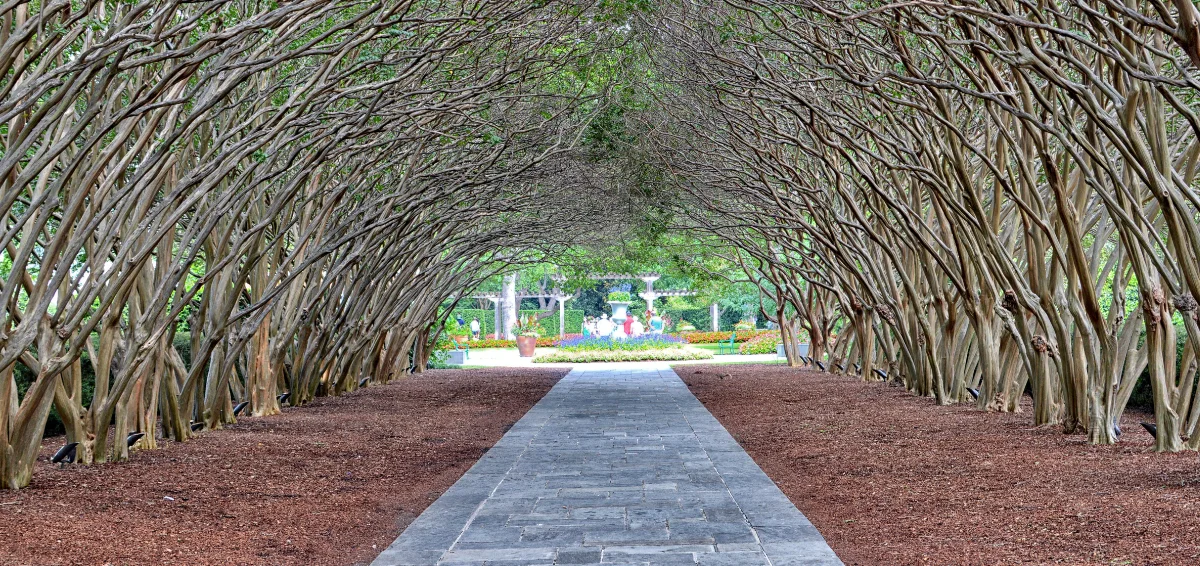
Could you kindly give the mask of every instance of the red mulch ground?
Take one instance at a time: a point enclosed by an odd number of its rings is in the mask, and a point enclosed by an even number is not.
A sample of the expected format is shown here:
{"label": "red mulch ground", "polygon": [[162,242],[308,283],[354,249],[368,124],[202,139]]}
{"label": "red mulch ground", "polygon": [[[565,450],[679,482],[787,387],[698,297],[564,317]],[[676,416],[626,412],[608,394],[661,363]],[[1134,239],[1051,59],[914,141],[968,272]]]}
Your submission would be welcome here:
{"label": "red mulch ground", "polygon": [[969,406],[938,407],[932,400],[914,397],[899,387],[782,366],[677,366],[677,371],[705,405],[816,526],[847,565],[1002,564],[1200,565],[1200,460],[1195,453],[1155,454],[1149,436],[1137,423],[1146,416],[1128,416],[1123,420],[1124,440],[1118,447],[1089,447],[1082,436],[1065,436],[1052,427],[1033,428],[1030,414],[988,414]]}
{"label": "red mulch ground", "polygon": [[[0,492],[0,565],[35,564],[337,565],[369,563],[418,515],[460,476],[565,373],[566,369],[437,370],[387,386],[372,387],[338,398],[324,398],[274,417],[244,419],[230,429],[208,432],[187,443],[164,442],[161,449],[136,452],[126,463],[60,469],[40,461],[31,486],[18,492]],[[63,442],[61,438],[46,442],[43,461]]]}

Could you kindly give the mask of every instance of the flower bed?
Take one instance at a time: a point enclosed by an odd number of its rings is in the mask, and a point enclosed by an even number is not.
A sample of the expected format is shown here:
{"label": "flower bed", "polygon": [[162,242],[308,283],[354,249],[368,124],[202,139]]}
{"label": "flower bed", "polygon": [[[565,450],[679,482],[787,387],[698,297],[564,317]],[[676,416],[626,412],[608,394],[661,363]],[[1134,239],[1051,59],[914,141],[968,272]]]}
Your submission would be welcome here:
{"label": "flower bed", "polygon": [[777,353],[777,347],[781,340],[779,333],[770,331],[759,334],[750,339],[739,346],[739,353],[744,355]]}
{"label": "flower bed", "polygon": [[646,361],[669,361],[711,359],[713,354],[706,351],[678,347],[674,348],[649,350],[608,350],[560,351],[539,355],[533,359],[533,363],[580,363],[603,362]]}
{"label": "flower bed", "polygon": [[[733,332],[729,331],[720,331],[718,332],[692,332],[681,335],[689,344],[710,343],[716,343],[722,341],[728,341]],[[755,330],[753,331],[737,331],[736,336],[735,343],[741,343],[746,342],[755,337],[762,334],[768,334],[776,332],[769,330]]]}
{"label": "flower bed", "polygon": [[[469,342],[469,347],[473,349],[498,348],[511,348],[516,346],[515,340],[495,339],[486,339],[482,340],[473,340]],[[559,345],[559,337],[539,337],[537,341],[537,347],[555,347]],[[582,336],[578,334],[566,334],[568,340]]]}
{"label": "flower bed", "polygon": [[646,335],[638,337],[616,340],[610,338],[590,337],[569,338],[558,344],[559,348],[565,351],[575,352],[590,351],[612,351],[617,350],[626,351],[659,350],[683,347],[686,341],[678,337],[666,335]]}

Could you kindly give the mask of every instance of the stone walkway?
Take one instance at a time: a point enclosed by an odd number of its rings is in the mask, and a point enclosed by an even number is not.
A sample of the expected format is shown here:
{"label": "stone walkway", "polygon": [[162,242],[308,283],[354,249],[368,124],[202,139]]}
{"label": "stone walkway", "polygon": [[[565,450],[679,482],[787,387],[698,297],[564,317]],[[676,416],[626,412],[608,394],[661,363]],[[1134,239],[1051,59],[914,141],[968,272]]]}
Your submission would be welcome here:
{"label": "stone walkway", "polygon": [[612,564],[633,565],[841,565],[820,534],[665,364],[609,364],[576,368],[561,381],[474,466],[373,562],[373,566]]}

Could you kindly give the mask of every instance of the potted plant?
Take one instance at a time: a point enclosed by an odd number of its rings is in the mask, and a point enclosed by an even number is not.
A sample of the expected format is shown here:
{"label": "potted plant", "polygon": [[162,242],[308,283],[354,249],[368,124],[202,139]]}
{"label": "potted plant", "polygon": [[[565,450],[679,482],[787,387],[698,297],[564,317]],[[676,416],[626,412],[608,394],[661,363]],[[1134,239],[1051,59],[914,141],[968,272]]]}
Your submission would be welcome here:
{"label": "potted plant", "polygon": [[537,340],[540,335],[540,331],[536,316],[532,315],[518,318],[515,329],[516,335],[516,343],[520,357],[533,357],[536,347]]}
{"label": "potted plant", "polygon": [[624,291],[613,291],[608,294],[608,303],[612,310],[612,320],[619,325],[623,324],[627,316],[627,310],[632,298],[631,293]]}

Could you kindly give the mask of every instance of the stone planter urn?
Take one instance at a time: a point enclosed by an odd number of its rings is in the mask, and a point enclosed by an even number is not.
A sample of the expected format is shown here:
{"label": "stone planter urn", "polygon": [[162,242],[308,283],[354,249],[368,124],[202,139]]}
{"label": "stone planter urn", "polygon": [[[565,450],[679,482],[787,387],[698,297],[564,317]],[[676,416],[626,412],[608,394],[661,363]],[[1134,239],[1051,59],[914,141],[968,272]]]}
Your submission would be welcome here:
{"label": "stone planter urn", "polygon": [[536,348],[537,336],[528,336],[518,335],[516,338],[516,344],[520,357],[533,357]]}
{"label": "stone planter urn", "polygon": [[612,312],[611,320],[619,326],[622,326],[627,317],[629,302],[613,301],[608,302]]}

